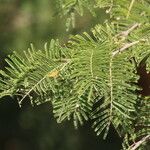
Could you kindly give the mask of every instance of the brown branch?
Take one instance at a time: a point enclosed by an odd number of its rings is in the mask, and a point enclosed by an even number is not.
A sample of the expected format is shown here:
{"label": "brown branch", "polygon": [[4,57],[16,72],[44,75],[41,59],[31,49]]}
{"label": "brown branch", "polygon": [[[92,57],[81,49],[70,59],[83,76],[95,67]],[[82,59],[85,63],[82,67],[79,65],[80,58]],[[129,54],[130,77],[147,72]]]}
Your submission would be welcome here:
{"label": "brown branch", "polygon": [[[126,50],[134,45],[138,44],[140,41],[147,41],[144,39],[143,39],[129,43],[124,44],[122,48],[121,46],[121,48],[117,50],[112,53],[112,57],[116,56],[117,54],[124,51],[125,50]],[[140,23],[136,23],[134,24],[130,27],[130,28],[125,31],[120,32],[122,33],[117,34],[116,38],[117,37],[120,36],[125,40],[128,35],[134,30],[139,27],[140,27],[141,24]]]}
{"label": "brown branch", "polygon": [[117,54],[122,52],[137,44],[140,42],[144,42],[148,40],[145,39],[140,39],[140,40],[129,43],[124,44],[124,46],[117,50],[112,53],[112,55],[113,57],[117,55]]}
{"label": "brown branch", "polygon": [[141,24],[140,23],[136,23],[132,25],[128,30],[124,31],[123,31],[116,36],[121,36],[125,38],[134,30],[139,27],[140,27]]}
{"label": "brown branch", "polygon": [[133,46],[134,45],[135,45],[141,41],[135,41],[131,43],[129,43],[123,44],[125,45],[121,48],[113,52],[112,55],[113,57],[117,55],[117,54],[122,52],[127,49]]}
{"label": "brown branch", "polygon": [[150,140],[150,135],[148,135],[144,137],[139,141],[135,143],[130,146],[130,150],[135,150],[142,144],[148,140]]}

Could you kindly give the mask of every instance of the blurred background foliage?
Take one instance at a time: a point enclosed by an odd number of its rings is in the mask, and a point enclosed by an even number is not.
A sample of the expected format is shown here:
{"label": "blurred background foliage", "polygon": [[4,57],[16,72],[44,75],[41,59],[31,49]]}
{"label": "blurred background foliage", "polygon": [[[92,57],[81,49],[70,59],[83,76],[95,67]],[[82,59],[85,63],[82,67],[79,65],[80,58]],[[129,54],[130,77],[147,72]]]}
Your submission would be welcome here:
{"label": "blurred background foliage", "polygon": [[[121,140],[117,135],[112,128],[108,136],[107,140],[103,141],[102,137],[97,137],[90,128],[90,122],[85,125],[78,130],[74,130],[74,128],[71,123],[57,124],[52,115],[52,109],[49,103],[48,103],[32,108],[27,100],[21,109],[19,107],[16,99],[8,97],[4,97],[0,102],[0,150],[82,150],[84,149],[89,150],[93,149],[96,150],[100,149],[107,150],[119,150],[121,146]],[[108,16],[106,15],[104,10],[97,10],[97,16],[93,17],[86,9],[86,13],[82,17],[76,14],[76,24],[75,28],[70,29],[69,32],[66,32],[65,17],[61,18],[57,15],[59,10],[56,9],[56,0],[0,0],[0,68],[2,69],[5,65],[4,58],[15,50],[21,53],[29,47],[32,42],[38,49],[42,49],[44,43],[48,41],[52,38],[61,40],[59,41],[63,44],[67,41],[70,34],[74,34],[81,33],[85,31],[89,32],[91,27],[93,27],[97,23],[103,23]]]}

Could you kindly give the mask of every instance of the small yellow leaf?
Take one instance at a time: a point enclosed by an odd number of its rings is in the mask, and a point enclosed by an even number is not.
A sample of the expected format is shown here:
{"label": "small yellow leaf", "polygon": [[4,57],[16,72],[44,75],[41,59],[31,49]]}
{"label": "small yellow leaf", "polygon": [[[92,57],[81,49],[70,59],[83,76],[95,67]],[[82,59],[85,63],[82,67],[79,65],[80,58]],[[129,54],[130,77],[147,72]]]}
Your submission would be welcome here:
{"label": "small yellow leaf", "polygon": [[58,77],[59,73],[59,71],[55,70],[55,71],[51,72],[46,76],[50,77]]}

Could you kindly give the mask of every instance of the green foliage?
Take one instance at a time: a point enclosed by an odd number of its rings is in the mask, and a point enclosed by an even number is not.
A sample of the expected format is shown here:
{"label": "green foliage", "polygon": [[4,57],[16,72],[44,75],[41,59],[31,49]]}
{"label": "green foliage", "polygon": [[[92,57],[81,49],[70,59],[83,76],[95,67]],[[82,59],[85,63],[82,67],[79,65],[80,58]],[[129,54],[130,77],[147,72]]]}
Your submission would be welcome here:
{"label": "green foliage", "polygon": [[106,9],[106,13],[110,13],[110,20],[106,21],[104,25],[96,25],[89,34],[85,32],[81,35],[72,36],[66,45],[61,46],[58,41],[53,40],[48,44],[45,45],[43,50],[37,50],[33,46],[26,52],[24,52],[24,56],[15,53],[7,58],[6,61],[8,65],[5,70],[0,72],[0,97],[8,95],[15,95],[19,97],[19,104],[28,97],[30,98],[33,105],[38,105],[45,102],[50,101],[53,107],[54,116],[57,120],[58,124],[65,120],[72,120],[75,127],[77,127],[89,119],[93,121],[93,127],[98,136],[102,132],[105,139],[110,129],[111,124],[118,133],[120,137],[124,137],[123,148],[126,149],[132,149],[139,148],[144,149],[144,144],[150,137],[150,118],[149,120],[150,108],[149,97],[142,96],[137,92],[140,88],[138,85],[139,76],[137,70],[139,66],[147,65],[147,72],[150,68],[150,62],[149,58],[150,54],[150,16],[149,1],[144,0],[130,1],[125,0],[121,1],[114,0],[106,1],[97,0],[93,1],[87,0],[82,1],[76,0],[65,0],[63,1],[58,1],[60,12],[63,11],[63,15],[68,15],[74,18],[74,13],[77,12],[81,15],[83,15],[83,7],[87,8],[94,14],[94,10],[98,7]]}
{"label": "green foliage", "polygon": [[[106,130],[105,134],[107,134],[110,124],[113,124],[116,129],[122,124],[122,126],[125,126],[123,119],[126,118],[126,122],[130,123],[130,112],[134,111],[134,104],[138,96],[133,94],[136,87],[128,84],[127,82],[135,82],[137,77],[133,73],[134,65],[131,63],[129,63],[129,53],[131,52],[121,54],[117,56],[113,56],[113,52],[116,48],[118,44],[114,44],[113,38],[114,34],[112,29],[108,25],[104,28],[101,26],[96,26],[93,31],[95,39],[94,41],[88,34],[84,33],[85,38],[81,36],[77,36],[73,38],[72,46],[77,53],[75,55],[73,59],[76,60],[74,64],[72,73],[70,76],[76,77],[77,79],[75,87],[77,88],[76,91],[82,96],[85,92],[88,97],[85,97],[87,102],[90,101],[94,102],[95,99],[99,98],[103,104],[99,106],[91,113],[91,117],[95,120],[93,125],[98,136],[105,128]],[[125,73],[128,72],[128,74]]]}
{"label": "green foliage", "polygon": [[92,14],[94,16],[96,16],[96,11],[98,8],[103,9],[105,10],[107,14],[109,14],[111,19],[116,22],[120,21],[122,23],[125,19],[125,21],[138,22],[139,20],[139,16],[141,17],[140,20],[140,22],[146,23],[150,22],[150,4],[149,0],[130,0],[132,1],[126,0],[119,1],[117,0],[56,0],[60,16],[67,16],[66,25],[68,31],[71,26],[74,27],[75,27],[76,14],[77,13],[82,16],[83,16],[85,8],[89,10]]}
{"label": "green foliage", "polygon": [[[148,143],[146,146],[146,141],[149,141],[150,135],[150,120],[149,116],[150,104],[149,97],[144,98],[146,99],[139,99],[139,101],[137,101],[136,108],[137,114],[135,115],[137,115],[134,122],[134,131],[132,128],[132,133],[130,130],[131,134],[130,132],[131,135],[129,137],[126,133],[125,139],[124,137],[123,148],[125,150],[136,149],[138,148],[140,150],[144,150],[149,148]],[[131,144],[131,141],[133,141],[133,144]],[[142,145],[140,145],[140,144],[141,141],[141,144],[144,144]],[[140,146],[139,148],[136,146]]]}
{"label": "green foliage", "polygon": [[[24,52],[24,56],[20,56],[20,55],[14,52],[14,54],[6,59],[7,64],[8,62],[8,67],[6,67],[6,73],[3,71],[1,71],[1,83],[0,90],[1,92],[0,97],[2,97],[5,95],[21,95],[25,93],[26,93],[25,97],[22,100],[32,92],[34,91],[35,93],[40,94],[43,92],[47,92],[48,91],[50,87],[49,82],[53,82],[55,81],[50,81],[51,79],[50,74],[55,71],[64,67],[68,63],[65,59],[64,61],[65,55],[65,53],[63,53],[63,48],[59,46],[58,41],[51,40],[50,44],[45,44],[45,49],[43,50],[37,50],[36,52],[32,44],[31,48]],[[49,50],[53,50],[52,52]],[[40,74],[38,73],[41,72]],[[48,87],[46,86],[49,85]]]}
{"label": "green foliage", "polygon": [[66,23],[66,25],[68,31],[71,26],[74,27],[75,27],[75,19],[76,13],[77,13],[82,16],[83,16],[84,12],[84,8],[86,8],[94,15],[95,15],[94,8],[93,10],[94,1],[88,0],[56,0],[58,9],[59,10],[59,14],[61,17],[66,16],[67,16]]}

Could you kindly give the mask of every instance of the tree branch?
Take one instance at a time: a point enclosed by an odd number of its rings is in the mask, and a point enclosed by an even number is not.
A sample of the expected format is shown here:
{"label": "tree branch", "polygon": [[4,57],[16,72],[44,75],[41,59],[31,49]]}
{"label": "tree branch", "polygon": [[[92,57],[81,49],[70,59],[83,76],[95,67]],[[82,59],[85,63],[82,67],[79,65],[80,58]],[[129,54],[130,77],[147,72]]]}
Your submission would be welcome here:
{"label": "tree branch", "polygon": [[135,41],[131,43],[126,43],[123,47],[113,52],[112,55],[113,57],[117,55],[117,54],[122,52],[127,49],[133,46],[134,45],[135,45],[141,41]]}
{"label": "tree branch", "polygon": [[144,39],[140,39],[140,40],[129,43],[124,44],[124,46],[117,50],[112,53],[112,57],[116,56],[117,54],[122,52],[137,44],[140,42],[144,42],[148,40]]}
{"label": "tree branch", "polygon": [[49,74],[51,74],[57,70],[57,68],[62,67],[58,70],[60,71],[57,71],[57,73],[63,70],[63,69],[72,61],[68,59],[68,61],[67,62],[60,65],[53,69],[49,72],[40,80],[27,92],[19,102],[19,106],[21,107],[22,102],[28,95],[29,97],[29,95],[41,82],[47,78],[45,77],[55,77]]}
{"label": "tree branch", "polygon": [[141,24],[140,23],[136,23],[132,25],[128,30],[124,31],[123,31],[116,36],[121,36],[125,38],[134,30],[139,27],[140,27]]}
{"label": "tree branch", "polygon": [[131,150],[135,150],[142,144],[148,140],[150,140],[150,135],[148,135],[144,137],[139,141],[131,145],[130,148]]}

